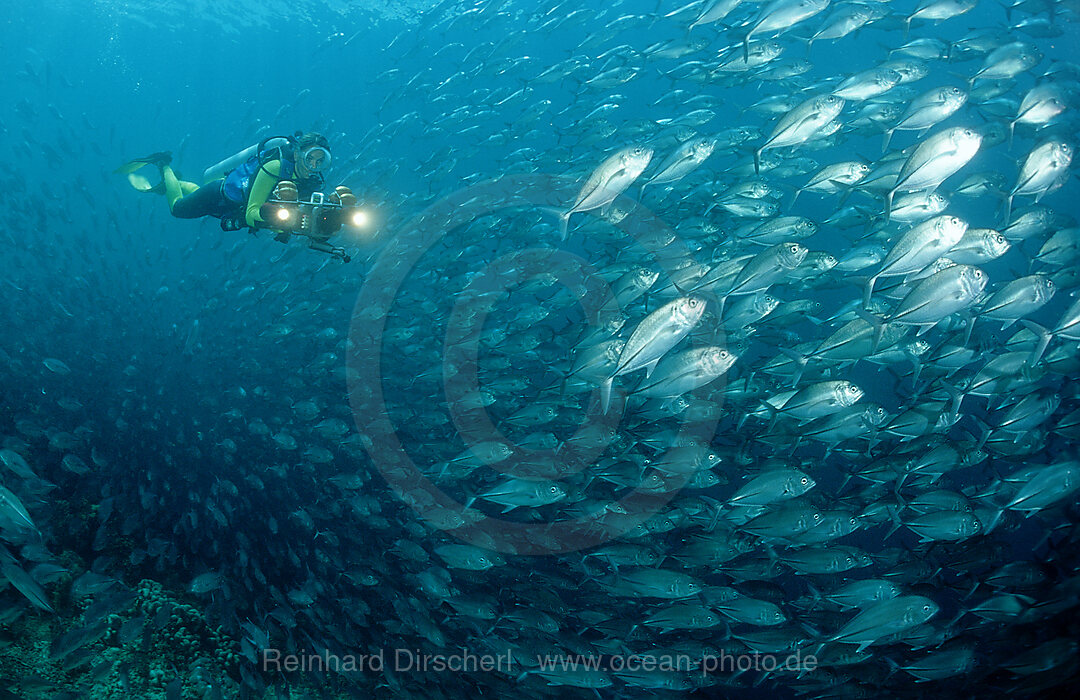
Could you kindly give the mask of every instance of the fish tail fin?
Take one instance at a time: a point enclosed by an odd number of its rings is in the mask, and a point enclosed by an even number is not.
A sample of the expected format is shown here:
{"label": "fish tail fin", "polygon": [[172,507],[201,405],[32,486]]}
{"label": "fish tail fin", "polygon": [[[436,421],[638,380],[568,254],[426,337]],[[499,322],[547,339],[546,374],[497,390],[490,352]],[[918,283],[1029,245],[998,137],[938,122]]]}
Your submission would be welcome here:
{"label": "fish tail fin", "polygon": [[705,498],[705,500],[711,502],[714,510],[712,519],[709,525],[705,531],[710,533],[714,531],[724,511],[725,506],[714,499]]}
{"label": "fish tail fin", "polygon": [[857,186],[853,185],[846,188],[845,189],[837,205],[837,209],[843,208],[850,196],[856,191],[856,187]]}
{"label": "fish tail fin", "polygon": [[886,224],[889,223],[891,215],[891,211],[894,195],[897,190],[893,189],[887,193],[885,197],[884,220]]}
{"label": "fish tail fin", "polygon": [[878,275],[872,275],[867,281],[864,291],[863,306],[869,309],[874,286]]}
{"label": "fish tail fin", "polygon": [[878,348],[881,344],[881,337],[885,332],[885,323],[879,322],[874,325],[874,340],[873,344],[870,344],[870,354],[873,354],[877,352]]}
{"label": "fish tail fin", "polygon": [[837,489],[836,493],[840,494],[855,475],[853,471],[844,469],[842,470],[843,476],[842,480]]}
{"label": "fish tail fin", "polygon": [[755,174],[760,174],[760,170],[761,156],[765,148],[763,145],[762,147],[754,151],[754,160]]}
{"label": "fish tail fin", "polygon": [[766,542],[762,542],[761,546],[764,548],[770,565],[774,567],[781,561],[770,543]]}
{"label": "fish tail fin", "polygon": [[[889,508],[888,511],[892,525],[883,538],[883,540],[888,540],[903,524],[898,513],[905,507],[902,501],[899,508]],[[896,494],[897,498],[900,499],[899,490],[899,484],[897,487]]]}
{"label": "fish tail fin", "polygon": [[945,626],[946,629],[951,629],[969,612],[962,608],[958,610],[956,614]]}
{"label": "fish tail fin", "polygon": [[807,580],[806,585],[810,592],[811,604],[807,611],[812,611],[816,605],[822,601],[824,597],[820,590],[811,582]]}
{"label": "fish tail fin", "polygon": [[793,387],[797,385],[803,374],[809,358],[809,356],[801,354],[793,350],[785,348],[780,348],[780,352],[791,359],[797,366],[797,370],[794,375],[792,382]]}
{"label": "fish tail fin", "polygon": [[1033,350],[1029,364],[1034,365],[1040,360],[1050,342],[1055,335],[1043,326],[1034,322],[1025,320],[1021,320],[1021,324],[1038,335],[1039,339],[1035,349]]}
{"label": "fish tail fin", "polygon": [[883,136],[882,153],[886,153],[887,152],[893,135],[895,130],[895,127],[886,129]]}
{"label": "fish tail fin", "polygon": [[[989,534],[999,523],[1006,509],[1003,507],[992,509],[992,514],[991,518],[988,522],[980,518],[980,520],[984,527],[984,534]],[[1049,537],[1051,533],[1048,530],[1044,537]],[[1038,549],[1038,544],[1037,546],[1032,549]]]}
{"label": "fish tail fin", "polygon": [[972,415],[972,419],[980,429],[980,435],[976,443],[975,450],[977,451],[982,449],[991,434],[993,430],[991,426],[976,415]]}
{"label": "fish tail fin", "polygon": [[568,224],[571,211],[558,209],[553,207],[548,207],[540,207],[540,210],[557,218],[559,222],[560,235],[561,240],[565,241],[568,235]]}
{"label": "fish tail fin", "polygon": [[873,327],[874,331],[873,339],[870,354],[876,354],[881,341],[884,329],[886,324],[884,320],[864,310],[856,310],[857,315],[868,323]]}
{"label": "fish tail fin", "polygon": [[966,346],[970,341],[972,335],[974,324],[976,319],[977,318],[973,315],[967,317],[967,322],[965,326],[965,332],[963,340],[963,345]]}
{"label": "fish tail fin", "polygon": [[601,409],[604,414],[606,414],[610,406],[611,394],[612,391],[613,377],[608,377],[600,386],[600,393]]}
{"label": "fish tail fin", "polygon": [[779,410],[771,404],[766,401],[761,401],[761,405],[770,413],[770,420],[765,432],[770,433],[772,432],[779,418]]}
{"label": "fish tail fin", "polygon": [[820,629],[813,626],[808,622],[800,621],[799,624],[813,640],[820,641],[824,640],[824,636]]}
{"label": "fish tail fin", "polygon": [[1004,206],[1004,210],[1003,225],[1007,226],[1010,221],[1013,203],[1014,195],[1015,194],[1011,193],[1005,197]]}
{"label": "fish tail fin", "polygon": [[948,384],[942,383],[942,385],[946,392],[950,397],[952,403],[950,407],[950,413],[955,414],[959,412],[963,399],[967,394],[959,389]]}
{"label": "fish tail fin", "polygon": [[913,364],[912,379],[912,387],[917,386],[924,365],[920,358],[916,355],[912,354],[911,359]]}

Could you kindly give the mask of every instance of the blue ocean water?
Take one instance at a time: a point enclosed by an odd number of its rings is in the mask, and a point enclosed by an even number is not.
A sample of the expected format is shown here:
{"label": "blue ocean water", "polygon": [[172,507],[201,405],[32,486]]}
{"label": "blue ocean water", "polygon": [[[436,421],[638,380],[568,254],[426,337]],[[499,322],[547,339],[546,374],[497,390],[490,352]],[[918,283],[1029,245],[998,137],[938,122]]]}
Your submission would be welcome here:
{"label": "blue ocean water", "polygon": [[[718,206],[733,189],[764,182],[775,216],[804,216],[819,225],[804,247],[839,258],[867,241],[889,248],[915,223],[885,224],[881,192],[793,193],[824,165],[854,159],[878,166],[929,136],[898,130],[883,154],[881,126],[856,121],[870,100],[847,100],[834,135],[814,131],[794,147],[765,150],[760,174],[752,162],[780,116],[919,38],[953,46],[948,57],[920,59],[927,76],[881,94],[902,109],[930,87],[957,86],[972,93],[963,107],[929,132],[964,125],[983,132],[983,147],[938,189],[969,228],[1007,229],[1003,203],[1030,151],[1048,138],[1076,144],[1078,60],[1075,2],[980,3],[958,17],[905,24],[916,2],[866,3],[876,18],[855,34],[806,43],[832,14],[856,5],[837,2],[787,31],[752,36],[784,50],[767,68],[809,59],[808,72],[773,80],[756,70],[721,73],[769,5],[743,2],[724,21],[687,28],[710,4],[633,0],[597,7],[567,2],[60,2],[10,8],[3,25],[3,199],[9,219],[0,236],[3,485],[0,679],[13,697],[293,697],[654,696],[1031,695],[1056,692],[1076,678],[1076,336],[1062,322],[1078,284],[1075,250],[1053,264],[1035,258],[1054,233],[1075,230],[1077,184],[1070,173],[1038,203],[1052,212],[1036,232],[1012,235],[1008,254],[981,264],[991,293],[1034,272],[1054,279],[1054,299],[1023,317],[1054,333],[1040,358],[1009,369],[985,396],[973,387],[987,362],[1011,352],[1035,356],[1032,329],[981,318],[977,303],[920,336],[930,345],[922,359],[810,360],[804,375],[769,370],[769,361],[803,355],[856,315],[832,318],[861,296],[872,269],[777,279],[767,290],[779,300],[820,302],[794,319],[722,329],[719,299],[731,291],[693,276],[782,241],[747,242],[740,228],[761,218]],[[116,169],[133,158],[167,149],[183,179],[262,139],[301,131],[325,133],[334,157],[326,184],[352,187],[372,224],[335,234],[350,263],[261,232],[223,231],[216,219],[176,220],[159,194],[136,192]],[[682,346],[722,346],[739,356],[728,373],[687,393],[709,417],[691,420],[673,404],[630,397],[641,375],[616,376],[616,412],[600,412],[598,387],[620,359],[594,377],[572,367],[603,340],[631,338],[665,303],[694,294],[709,306]],[[852,381],[889,419],[829,448],[801,435],[809,422],[765,398],[823,381]],[[638,143],[654,150],[646,170],[608,206],[573,212],[565,242],[557,219],[608,156]],[[938,608],[927,623],[881,607],[872,632],[843,636],[857,609],[827,599],[847,582],[894,581],[896,597],[924,596]],[[857,532],[817,541],[763,533],[755,515],[796,516],[793,508],[855,517]],[[807,472],[817,484],[806,496],[778,495],[751,515],[731,501],[755,476],[783,469]],[[715,151],[683,179],[639,190],[678,145],[697,135],[716,139]],[[999,141],[1033,85],[1059,85],[1066,111]],[[1040,60],[997,83],[971,80],[993,50],[1014,42],[1031,44]],[[814,670],[706,669],[712,660],[795,653],[821,657]],[[624,305],[604,306],[607,291],[639,266],[660,273],[654,287]],[[1017,433],[1002,429],[1006,413],[1026,397],[1056,401],[1047,415]],[[921,516],[973,518],[986,533],[919,537]],[[848,555],[851,568],[817,574],[792,564],[805,551]],[[1000,174],[1004,194],[955,194],[968,174]],[[957,342],[975,351],[955,372],[929,357]],[[929,415],[930,426],[907,436],[893,420],[911,408]],[[452,655],[490,657],[496,668],[446,672]],[[626,669],[632,659],[686,659],[690,668]],[[935,449],[953,450],[941,473],[911,466]],[[904,297],[883,277],[876,292],[887,314]],[[847,204],[868,220],[853,226],[825,223]],[[545,668],[540,659],[599,661],[600,668]],[[752,106],[785,95],[794,102],[770,114]],[[733,556],[686,554],[702,541]],[[558,485],[548,500],[523,484]],[[342,670],[326,657],[368,658]],[[443,666],[394,663],[429,656]],[[777,610],[783,622],[747,618]],[[1036,204],[1020,193],[1014,212]]]}

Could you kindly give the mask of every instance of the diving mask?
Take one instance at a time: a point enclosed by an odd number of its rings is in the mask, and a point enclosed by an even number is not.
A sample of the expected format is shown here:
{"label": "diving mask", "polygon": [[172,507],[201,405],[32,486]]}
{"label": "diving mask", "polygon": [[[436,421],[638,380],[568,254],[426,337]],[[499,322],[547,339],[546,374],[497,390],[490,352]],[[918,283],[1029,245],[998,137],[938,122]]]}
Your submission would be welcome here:
{"label": "diving mask", "polygon": [[326,147],[318,145],[314,145],[301,150],[299,156],[299,160],[309,172],[316,173],[322,173],[330,167],[331,161],[331,153]]}

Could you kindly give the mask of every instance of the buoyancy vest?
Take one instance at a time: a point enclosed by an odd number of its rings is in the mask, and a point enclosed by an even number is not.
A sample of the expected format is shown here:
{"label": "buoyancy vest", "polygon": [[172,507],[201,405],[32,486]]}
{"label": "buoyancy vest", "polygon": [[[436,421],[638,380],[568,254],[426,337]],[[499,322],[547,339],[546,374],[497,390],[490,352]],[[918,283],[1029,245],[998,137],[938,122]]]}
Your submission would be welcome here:
{"label": "buoyancy vest", "polygon": [[261,144],[258,152],[226,175],[223,187],[223,193],[231,201],[241,204],[246,203],[252,186],[259,171],[268,163],[274,160],[280,160],[281,164],[280,173],[275,177],[279,180],[292,179],[295,169],[295,165],[291,158],[291,152],[280,147],[269,148],[263,149]]}

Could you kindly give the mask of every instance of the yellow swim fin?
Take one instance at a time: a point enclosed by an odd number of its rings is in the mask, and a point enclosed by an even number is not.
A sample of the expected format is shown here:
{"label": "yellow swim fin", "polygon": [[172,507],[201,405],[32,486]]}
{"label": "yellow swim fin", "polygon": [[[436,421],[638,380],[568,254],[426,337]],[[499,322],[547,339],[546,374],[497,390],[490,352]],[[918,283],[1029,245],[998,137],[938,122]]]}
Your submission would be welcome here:
{"label": "yellow swim fin", "polygon": [[149,193],[164,194],[165,190],[164,181],[160,182],[155,185],[151,185],[150,181],[145,177],[136,173],[127,173],[127,179],[133,188],[140,192]]}
{"label": "yellow swim fin", "polygon": [[170,164],[172,159],[170,151],[152,153],[148,156],[134,159],[118,167],[114,172],[116,174],[129,174],[133,173],[147,165],[152,165],[160,167]]}

